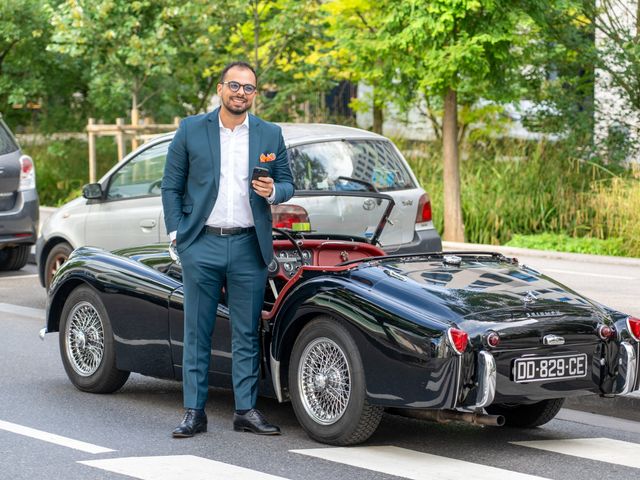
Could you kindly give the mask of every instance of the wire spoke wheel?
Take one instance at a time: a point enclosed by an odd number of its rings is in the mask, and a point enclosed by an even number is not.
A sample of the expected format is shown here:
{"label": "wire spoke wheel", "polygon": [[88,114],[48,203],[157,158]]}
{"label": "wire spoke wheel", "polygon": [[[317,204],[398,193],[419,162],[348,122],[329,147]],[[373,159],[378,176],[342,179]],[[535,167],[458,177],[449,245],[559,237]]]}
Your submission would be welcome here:
{"label": "wire spoke wheel", "polygon": [[290,396],[297,419],[310,437],[318,441],[332,445],[353,445],[363,442],[369,438],[379,425],[383,412],[383,408],[369,403],[367,397],[365,371],[357,344],[347,328],[339,320],[327,315],[319,315],[307,323],[298,335],[292,350],[288,372],[288,385],[290,389]]}
{"label": "wire spoke wheel", "polygon": [[98,312],[91,303],[84,301],[75,305],[69,314],[65,331],[67,355],[73,370],[79,375],[85,377],[93,375],[99,368],[103,358],[105,349],[104,339],[104,328],[102,320]]}
{"label": "wire spoke wheel", "polygon": [[338,421],[346,411],[351,393],[351,375],[348,362],[345,354],[337,344],[329,338],[321,337],[308,344],[302,353],[298,371],[299,390],[302,395],[302,401],[307,414],[318,423],[324,425],[331,425]]}

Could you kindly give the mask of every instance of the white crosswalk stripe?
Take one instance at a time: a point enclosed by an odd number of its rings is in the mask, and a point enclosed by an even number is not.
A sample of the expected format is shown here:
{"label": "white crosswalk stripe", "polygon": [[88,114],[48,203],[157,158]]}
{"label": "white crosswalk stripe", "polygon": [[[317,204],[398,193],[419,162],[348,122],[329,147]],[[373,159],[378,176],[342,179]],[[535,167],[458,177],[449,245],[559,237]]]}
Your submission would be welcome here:
{"label": "white crosswalk stripe", "polygon": [[177,456],[160,456],[117,458],[98,460],[82,461],[78,463],[143,480],[173,480],[177,479],[200,480],[287,480],[285,478],[196,456],[186,455]]}
{"label": "white crosswalk stripe", "polygon": [[579,438],[579,439],[545,440],[510,442],[512,444],[568,455],[635,468],[640,468],[640,444],[633,443],[606,438]]}
{"label": "white crosswalk stripe", "polygon": [[350,447],[326,448],[299,450],[291,450],[291,452],[323,459],[338,463],[349,465],[414,480],[467,480],[471,477],[475,480],[494,480],[498,479],[521,480],[540,480],[544,478],[489,466],[406,449],[392,446],[372,446],[370,447]]}
{"label": "white crosswalk stripe", "polygon": [[98,454],[116,451],[114,450],[54,434],[13,423],[0,420],[0,430],[3,430],[43,441],[92,454]]}

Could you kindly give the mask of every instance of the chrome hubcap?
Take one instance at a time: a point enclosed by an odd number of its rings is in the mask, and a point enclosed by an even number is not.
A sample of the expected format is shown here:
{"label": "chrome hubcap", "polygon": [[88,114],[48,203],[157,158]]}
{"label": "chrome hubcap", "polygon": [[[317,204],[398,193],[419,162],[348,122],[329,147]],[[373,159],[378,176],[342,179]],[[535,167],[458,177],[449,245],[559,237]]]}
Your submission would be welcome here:
{"label": "chrome hubcap", "polygon": [[322,337],[315,340],[306,346],[302,354],[298,370],[298,384],[303,405],[307,414],[319,424],[330,425],[338,421],[344,413],[348,405],[351,391],[350,371],[346,356],[342,350],[335,342],[328,338]]}
{"label": "chrome hubcap", "polygon": [[101,319],[96,309],[88,302],[79,302],[72,310],[69,315],[65,333],[66,337],[66,344],[67,356],[75,372],[82,376],[89,376],[95,373],[101,363],[104,353],[104,331]]}

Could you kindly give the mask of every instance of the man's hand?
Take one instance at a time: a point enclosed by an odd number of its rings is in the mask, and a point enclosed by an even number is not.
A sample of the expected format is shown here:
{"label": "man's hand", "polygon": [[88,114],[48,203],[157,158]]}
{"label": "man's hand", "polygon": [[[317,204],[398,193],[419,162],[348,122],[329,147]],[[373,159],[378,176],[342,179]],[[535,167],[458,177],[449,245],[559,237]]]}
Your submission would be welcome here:
{"label": "man's hand", "polygon": [[252,181],[252,185],[257,194],[265,198],[267,198],[271,196],[273,190],[274,180],[270,177],[264,176]]}

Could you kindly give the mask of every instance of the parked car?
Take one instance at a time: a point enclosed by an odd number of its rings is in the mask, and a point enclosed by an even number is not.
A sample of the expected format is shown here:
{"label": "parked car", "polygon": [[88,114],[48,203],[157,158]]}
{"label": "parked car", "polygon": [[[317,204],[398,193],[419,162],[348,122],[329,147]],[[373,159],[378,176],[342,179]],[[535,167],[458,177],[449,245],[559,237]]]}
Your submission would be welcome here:
{"label": "parked car", "polygon": [[[387,252],[420,252],[441,250],[441,240],[432,222],[430,197],[419,185],[406,160],[390,140],[382,136],[359,129],[333,125],[309,124],[282,124],[282,129],[298,191],[370,190],[387,193],[393,197],[397,206],[389,220],[390,226],[379,241]],[[83,197],[75,199],[58,209],[43,226],[36,250],[38,268],[41,284],[47,288],[52,276],[73,250],[80,246],[96,246],[110,250],[168,240],[161,207],[160,188],[168,146],[174,134],[168,134],[157,138],[132,153],[114,167],[96,184],[87,185]],[[289,202],[305,208],[316,228],[326,229],[331,225],[331,231],[347,230],[361,211],[346,211],[339,206],[328,208],[321,199],[306,198]],[[284,222],[275,225],[289,226],[296,217],[296,210],[292,209],[282,216]]]}
{"label": "parked car", "polygon": [[[312,232],[277,229],[261,321],[261,394],[291,402],[297,419],[312,439],[329,444],[348,445],[365,441],[376,429],[384,411],[418,418],[531,428],[547,423],[557,414],[565,398],[596,394],[611,396],[637,391],[640,320],[601,306],[540,273],[500,254],[479,252],[387,254],[375,245],[390,217],[394,201],[390,195],[372,192],[315,192],[305,197],[362,211],[361,217],[352,224],[352,234],[324,231],[311,224]],[[108,393],[121,389],[131,372],[178,380],[182,377],[183,321],[182,269],[164,243],[113,252],[86,246],[75,251],[54,277],[49,292],[45,333],[58,331],[62,363],[72,384],[84,392]],[[223,299],[217,312],[209,379],[212,386],[231,386],[231,342],[228,310]],[[365,199],[381,206],[376,215],[363,208]],[[371,239],[359,234],[372,228]]]}
{"label": "parked car", "polygon": [[38,232],[39,210],[39,202],[36,188],[35,167],[32,158],[27,155],[23,154],[17,141],[0,115],[0,270],[17,270],[22,268],[27,262],[31,248],[36,242]]}

